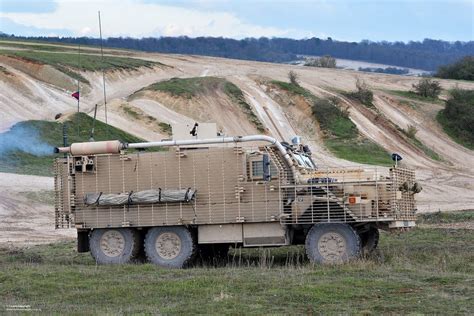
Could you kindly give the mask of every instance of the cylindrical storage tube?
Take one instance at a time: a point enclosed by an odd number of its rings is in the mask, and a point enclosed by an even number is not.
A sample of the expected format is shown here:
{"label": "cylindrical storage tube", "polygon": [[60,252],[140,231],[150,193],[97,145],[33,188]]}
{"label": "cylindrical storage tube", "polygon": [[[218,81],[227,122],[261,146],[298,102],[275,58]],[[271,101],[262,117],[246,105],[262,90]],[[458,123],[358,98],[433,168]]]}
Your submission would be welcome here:
{"label": "cylindrical storage tube", "polygon": [[103,141],[93,142],[73,143],[70,147],[70,152],[72,156],[81,155],[108,154],[115,154],[119,153],[123,146],[121,142],[117,140],[112,141]]}

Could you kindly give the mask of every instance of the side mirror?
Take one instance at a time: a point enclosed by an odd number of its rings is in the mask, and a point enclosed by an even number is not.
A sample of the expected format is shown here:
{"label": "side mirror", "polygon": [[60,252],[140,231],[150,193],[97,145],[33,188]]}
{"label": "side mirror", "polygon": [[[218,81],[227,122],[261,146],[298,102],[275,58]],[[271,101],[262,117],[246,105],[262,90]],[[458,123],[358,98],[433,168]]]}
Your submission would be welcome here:
{"label": "side mirror", "polygon": [[263,154],[262,162],[263,168],[263,180],[265,181],[269,181],[271,180],[270,163],[270,158],[268,154]]}

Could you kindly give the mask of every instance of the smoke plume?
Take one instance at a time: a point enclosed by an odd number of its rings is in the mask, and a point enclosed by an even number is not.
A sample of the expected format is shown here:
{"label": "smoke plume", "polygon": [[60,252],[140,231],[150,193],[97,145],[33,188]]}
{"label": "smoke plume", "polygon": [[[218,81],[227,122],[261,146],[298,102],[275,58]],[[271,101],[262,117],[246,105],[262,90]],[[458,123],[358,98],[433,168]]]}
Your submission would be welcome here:
{"label": "smoke plume", "polygon": [[21,124],[16,124],[9,130],[3,133],[0,133],[0,156],[7,154],[14,151],[22,151],[36,156],[53,155],[53,147],[40,139],[39,135],[39,131],[32,127],[24,126],[19,125]]}

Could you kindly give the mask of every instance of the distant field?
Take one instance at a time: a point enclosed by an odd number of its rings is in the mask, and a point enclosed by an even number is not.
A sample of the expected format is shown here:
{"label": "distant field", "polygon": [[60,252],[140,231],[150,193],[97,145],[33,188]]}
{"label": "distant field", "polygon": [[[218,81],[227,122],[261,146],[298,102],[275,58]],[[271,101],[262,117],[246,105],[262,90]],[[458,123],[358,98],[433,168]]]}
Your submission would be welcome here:
{"label": "distant field", "polygon": [[[456,229],[418,228],[407,233],[399,234],[382,233],[379,254],[368,259],[339,266],[311,266],[304,257],[302,247],[286,247],[269,250],[259,249],[232,250],[226,262],[216,267],[207,264],[184,270],[166,270],[147,264],[132,264],[121,266],[96,266],[89,254],[76,254],[73,242],[12,249],[0,248],[0,313],[9,305],[28,305],[45,313],[118,314],[136,313],[185,314],[416,314],[470,314],[474,307],[472,299],[474,293],[474,235],[472,230]],[[423,219],[432,224],[446,221],[455,222],[473,218],[474,211]]]}
{"label": "distant field", "polygon": [[[85,83],[89,83],[83,76],[76,71],[91,71],[130,70],[138,69],[140,67],[146,67],[150,68],[156,65],[160,65],[160,63],[148,61],[140,59],[124,57],[104,56],[103,62],[100,55],[96,54],[94,55],[82,53],[79,58],[77,51],[71,51],[65,50],[60,47],[43,45],[38,45],[38,50],[8,50],[0,49],[0,55],[3,55],[16,58],[21,58],[33,62],[49,65],[71,77]],[[46,48],[46,51],[40,50]],[[32,46],[24,45],[28,47]]]}

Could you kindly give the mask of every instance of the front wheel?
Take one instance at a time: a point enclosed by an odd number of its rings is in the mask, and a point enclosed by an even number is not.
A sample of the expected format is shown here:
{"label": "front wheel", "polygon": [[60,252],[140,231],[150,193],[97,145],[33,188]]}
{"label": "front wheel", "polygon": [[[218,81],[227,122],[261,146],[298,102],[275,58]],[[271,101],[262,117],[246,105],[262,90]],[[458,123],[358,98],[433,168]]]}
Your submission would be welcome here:
{"label": "front wheel", "polygon": [[361,243],[360,238],[354,229],[350,226],[346,224],[334,223],[321,223],[313,226],[307,234],[305,243],[306,253],[310,261],[314,263],[325,264],[333,264],[346,262],[359,257],[361,252]]}
{"label": "front wheel", "polygon": [[194,240],[189,230],[181,226],[171,226],[169,227],[159,227],[151,228],[147,233],[145,240],[144,247],[147,259],[151,262],[162,267],[173,268],[183,268],[190,260],[194,256],[195,246]]}
{"label": "front wheel", "polygon": [[128,228],[115,228],[113,229],[95,229],[90,233],[89,240],[89,245],[92,256],[98,264],[117,264],[128,263],[135,257],[138,252],[139,248],[138,236],[136,231]]}

